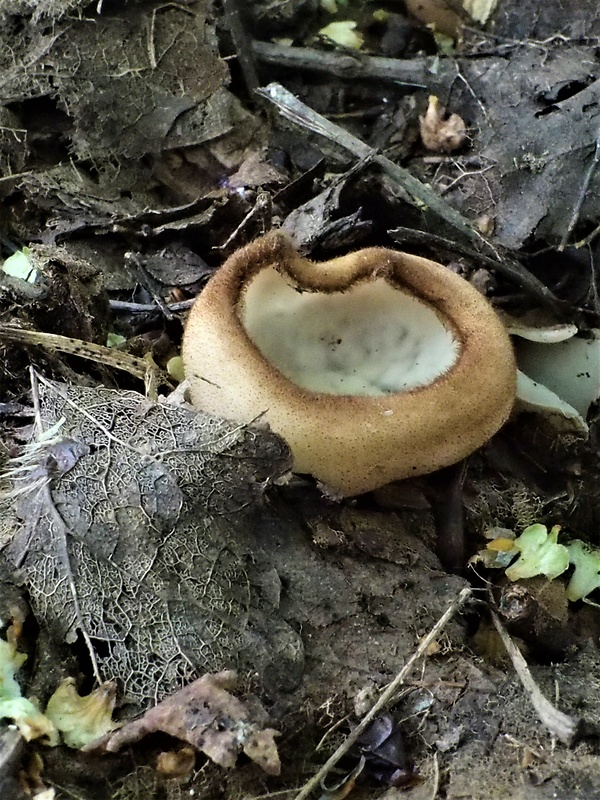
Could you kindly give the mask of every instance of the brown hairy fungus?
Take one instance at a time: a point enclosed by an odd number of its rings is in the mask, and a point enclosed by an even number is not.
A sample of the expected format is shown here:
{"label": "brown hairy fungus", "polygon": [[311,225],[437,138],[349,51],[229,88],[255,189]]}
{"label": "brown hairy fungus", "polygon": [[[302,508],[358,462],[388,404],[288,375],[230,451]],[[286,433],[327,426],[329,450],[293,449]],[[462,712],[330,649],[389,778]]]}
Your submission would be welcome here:
{"label": "brown hairy fungus", "polygon": [[510,339],[492,306],[468,282],[440,264],[413,255],[382,248],[368,248],[322,263],[314,263],[300,256],[283,233],[275,231],[236,251],[209,281],[190,312],[183,341],[183,358],[193,404],[207,413],[248,423],[260,416],[290,444],[296,472],[309,473],[340,495],[360,494],[396,480],[432,472],[466,457],[489,439],[507,419],[515,398],[516,368]]}

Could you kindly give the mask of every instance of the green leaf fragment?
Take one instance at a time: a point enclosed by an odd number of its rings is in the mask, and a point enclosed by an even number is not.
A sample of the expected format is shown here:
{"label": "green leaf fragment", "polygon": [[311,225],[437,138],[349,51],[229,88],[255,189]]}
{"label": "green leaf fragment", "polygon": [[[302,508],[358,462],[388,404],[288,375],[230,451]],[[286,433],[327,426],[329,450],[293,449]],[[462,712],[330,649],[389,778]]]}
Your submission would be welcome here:
{"label": "green leaf fragment", "polygon": [[511,581],[529,578],[539,575],[545,575],[548,579],[552,580],[562,574],[569,567],[569,551],[567,547],[557,543],[560,526],[554,526],[549,534],[545,525],[535,524],[525,529],[521,535],[515,540],[515,545],[520,552],[519,559],[504,572]]}
{"label": "green leaf fragment", "polygon": [[574,540],[567,546],[570,562],[576,567],[567,587],[566,593],[568,600],[573,601],[583,599],[594,590],[600,587],[600,550],[594,549],[580,540]]}
{"label": "green leaf fragment", "polygon": [[106,347],[112,348],[119,347],[127,341],[126,337],[119,334],[112,332],[107,333]]}
{"label": "green leaf fragment", "polygon": [[22,251],[17,251],[7,258],[2,265],[2,270],[7,274],[30,283],[35,283],[37,276],[37,271],[34,267],[29,257],[29,249],[25,246]]}
{"label": "green leaf fragment", "polygon": [[117,723],[112,721],[112,714],[115,703],[115,686],[112,682],[104,684],[97,688],[88,695],[84,696],[79,696],[73,678],[68,678],[62,682],[47,703],[46,714],[60,732],[66,745],[73,748],[80,748],[99,738],[117,727]]}
{"label": "green leaf fragment", "polygon": [[10,719],[17,725],[23,737],[28,741],[45,737],[46,743],[52,746],[57,746],[59,739],[58,732],[53,724],[38,708],[32,701],[22,696],[20,687],[15,678],[15,674],[27,658],[25,654],[17,652],[16,645],[12,642],[0,639],[0,718]]}

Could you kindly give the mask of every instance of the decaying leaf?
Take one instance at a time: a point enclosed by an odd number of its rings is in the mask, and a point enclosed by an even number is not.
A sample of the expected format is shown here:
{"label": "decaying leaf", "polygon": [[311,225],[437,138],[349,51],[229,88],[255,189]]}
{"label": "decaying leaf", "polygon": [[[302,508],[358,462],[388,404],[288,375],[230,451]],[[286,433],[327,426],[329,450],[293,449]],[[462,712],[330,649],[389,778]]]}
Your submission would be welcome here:
{"label": "decaying leaf", "polygon": [[560,575],[569,567],[569,553],[566,547],[557,541],[561,526],[554,526],[549,533],[545,525],[535,524],[528,527],[514,542],[520,553],[519,559],[505,571],[510,581],[544,575],[551,581]]}
{"label": "decaying leaf", "polygon": [[157,772],[169,779],[179,779],[188,777],[193,770],[195,765],[196,753],[192,747],[184,746],[177,750],[160,752],[157,758],[156,765]]}
{"label": "decaying leaf", "polygon": [[80,748],[115,728],[117,724],[111,720],[116,698],[116,684],[106,683],[84,696],[79,695],[73,678],[67,678],[61,683],[48,702],[45,714],[60,732],[66,745],[73,748]]}
{"label": "decaying leaf", "polygon": [[217,674],[203,676],[147,711],[138,719],[127,723],[123,728],[85,749],[94,751],[117,752],[123,747],[138,741],[149,733],[160,731],[185,741],[223,767],[234,768],[239,753],[243,752],[269,774],[276,775],[280,772],[280,762],[274,739],[279,734],[275,730],[262,727],[261,721],[256,721],[244,704],[228,691],[235,687],[237,675],[232,671],[224,671]]}
{"label": "decaying leaf", "polygon": [[596,589],[600,587],[600,550],[591,546],[580,540],[574,540],[567,547],[570,563],[576,567],[567,588],[567,598],[573,602],[586,597]]}
{"label": "decaying leaf", "polygon": [[467,136],[465,123],[459,115],[454,112],[447,117],[446,110],[435,95],[430,95],[429,100],[429,105],[424,115],[420,117],[420,132],[423,143],[427,149],[437,152],[452,152],[458,149],[465,143]]}
{"label": "decaying leaf", "polygon": [[319,35],[331,40],[336,44],[340,46],[360,50],[364,43],[364,40],[360,33],[356,32],[357,24],[354,20],[344,20],[342,21],[335,21],[330,23],[319,31]]}
{"label": "decaying leaf", "polygon": [[[168,7],[152,18],[149,11],[121,6],[112,13],[102,13],[80,25],[65,24],[37,57],[60,68],[54,88],[73,117],[76,128],[73,144],[77,152],[99,155],[107,150],[117,156],[139,157],[148,150],[152,141],[160,141],[173,131],[175,119],[179,120],[179,136],[187,143],[183,128],[187,128],[183,120],[206,113],[204,106],[227,80],[226,67],[218,57],[212,27],[209,21],[211,2],[201,2],[187,8]],[[103,49],[103,59],[95,59],[92,54],[101,42]],[[159,59],[162,69],[156,68]]]}
{"label": "decaying leaf", "polygon": [[252,666],[267,682],[297,683],[303,669],[301,640],[259,593],[251,579],[250,523],[266,484],[289,467],[287,446],[274,434],[152,402],[135,393],[68,387],[39,380],[42,419],[49,428],[62,419],[60,437],[41,442],[28,453],[28,464],[19,466],[14,476],[13,537],[4,553],[19,568],[37,618],[56,637],[86,644],[98,683],[116,679],[125,699],[142,705],[170,693],[204,672],[239,665]]}
{"label": "decaying leaf", "polygon": [[56,746],[59,740],[58,733],[54,725],[39,709],[32,701],[22,696],[20,687],[16,679],[15,675],[27,658],[25,654],[18,652],[14,635],[9,627],[8,640],[0,639],[0,719],[8,719],[13,721],[26,741],[37,739],[42,739],[51,746]]}
{"label": "decaying leaf", "polygon": [[357,743],[359,749],[366,759],[366,771],[374,776],[378,781],[391,786],[400,787],[410,785],[415,779],[415,773],[407,757],[404,742],[401,726],[396,722],[390,712],[386,711],[376,718],[360,737]]}
{"label": "decaying leaf", "polygon": [[497,6],[497,0],[462,0],[463,7],[470,15],[473,19],[482,24],[486,23]]}
{"label": "decaying leaf", "polygon": [[460,38],[463,22],[460,15],[443,0],[405,0],[406,7],[409,12],[424,24],[432,28],[433,30],[453,39]]}

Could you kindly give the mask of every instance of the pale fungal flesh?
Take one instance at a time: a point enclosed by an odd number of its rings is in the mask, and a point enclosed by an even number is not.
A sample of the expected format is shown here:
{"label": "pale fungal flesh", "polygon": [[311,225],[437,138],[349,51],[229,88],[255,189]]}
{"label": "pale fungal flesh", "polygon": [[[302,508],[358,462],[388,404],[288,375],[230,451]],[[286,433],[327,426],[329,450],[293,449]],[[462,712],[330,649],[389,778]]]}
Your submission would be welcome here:
{"label": "pale fungal flesh", "polygon": [[592,329],[585,338],[580,335],[576,325],[556,322],[537,311],[520,318],[503,315],[503,322],[513,340],[518,369],[517,390],[515,411],[532,411],[540,414],[553,424],[559,431],[587,435],[590,430],[585,419],[592,404],[600,399],[600,331]]}
{"label": "pale fungal flesh", "polygon": [[446,327],[430,307],[393,287],[383,279],[360,283],[347,291],[330,294],[298,292],[271,266],[253,278],[245,292],[242,310],[242,322],[248,334],[264,356],[292,382],[314,392],[359,395],[381,395],[426,385],[450,369],[458,358],[459,344],[451,330]]}
{"label": "pale fungal flesh", "polygon": [[274,232],[235,252],[210,280],[190,313],[183,341],[183,358],[193,403],[199,410],[247,423],[261,416],[291,445],[295,471],[311,474],[340,495],[360,494],[395,480],[431,472],[460,460],[486,442],[506,420],[514,402],[516,371],[510,339],[493,308],[469,283],[444,267],[426,259],[381,248],[368,248],[328,262],[314,263],[300,257],[283,234]]}

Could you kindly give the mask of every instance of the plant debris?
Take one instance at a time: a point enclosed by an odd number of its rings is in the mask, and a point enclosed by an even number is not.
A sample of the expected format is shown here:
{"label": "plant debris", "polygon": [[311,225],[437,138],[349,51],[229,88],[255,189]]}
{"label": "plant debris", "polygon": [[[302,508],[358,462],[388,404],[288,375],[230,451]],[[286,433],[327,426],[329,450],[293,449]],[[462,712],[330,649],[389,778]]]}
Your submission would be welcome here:
{"label": "plant debris", "polygon": [[18,652],[13,632],[9,628],[7,640],[0,638],[0,719],[10,719],[14,721],[25,740],[30,741],[41,737],[51,746],[58,744],[59,738],[55,725],[42,713],[34,702],[22,696],[20,687],[16,679],[15,675],[27,658],[25,654]]}
{"label": "plant debris", "polygon": [[[530,678],[555,709],[528,703],[531,690],[502,659],[473,657],[469,642],[481,603],[455,615],[391,705],[425,796],[588,800],[600,796],[599,745],[594,735],[566,749],[600,712],[600,618],[597,607],[599,498],[596,407],[565,398],[579,413],[574,423],[589,439],[554,431],[541,416],[523,412],[454,474],[408,482],[414,494],[392,485],[354,501],[333,500],[308,478],[279,479],[289,465],[282,444],[265,429],[227,424],[151,401],[174,384],[182,327],[193,298],[230,253],[276,227],[290,232],[300,252],[317,263],[366,247],[397,248],[438,261],[466,278],[504,312],[522,319],[542,309],[577,331],[578,345],[589,354],[578,367],[568,346],[556,346],[575,370],[566,387],[594,381],[594,330],[600,328],[598,290],[600,194],[599,3],[516,0],[417,0],[379,4],[359,0],[194,0],[163,4],[141,0],[4,0],[0,5],[0,193],[3,211],[0,238],[1,442],[2,489],[0,523],[0,619],[6,628],[16,602],[22,612],[16,652],[29,655],[17,673],[13,657],[7,671],[41,712],[59,683],[71,675],[69,702],[97,709],[116,692],[116,719],[130,720],[205,674],[236,668],[249,724],[277,729],[282,775],[270,775],[221,739],[216,751],[238,757],[234,769],[224,769],[189,744],[158,731],[106,758],[66,746],[41,749],[41,738],[26,742],[7,716],[0,734],[0,795],[105,800],[266,797],[299,790],[339,746],[358,690],[367,684],[375,697],[410,662],[418,643],[464,586],[464,552],[483,529],[500,531],[486,552],[497,567],[492,593],[510,633],[523,638]],[[315,790],[332,799],[369,794],[375,775],[365,757],[379,751],[384,781],[403,768],[393,726],[352,769],[356,746]],[[327,23],[348,21],[364,43],[354,51],[318,35]],[[533,523],[548,526],[540,548],[514,548],[514,539]],[[99,727],[84,717],[67,736],[97,735],[113,719],[104,706]],[[30,408],[29,365],[56,383],[41,384]],[[518,571],[542,571],[513,583],[502,573],[524,555]],[[254,715],[252,694],[262,697],[272,722]],[[563,557],[569,551],[568,569],[552,581],[554,556]],[[432,150],[420,138],[420,115],[429,116]],[[551,535],[555,521],[582,541]],[[127,394],[143,379],[147,396]],[[443,128],[456,113],[456,131]]]}
{"label": "plant debris", "polygon": [[423,145],[429,150],[436,152],[450,153],[461,148],[467,139],[466,127],[462,118],[457,113],[447,114],[446,110],[441,104],[437,96],[430,95],[428,107],[424,115],[420,116],[420,132]]}
{"label": "plant debris", "polygon": [[[13,494],[13,532],[4,552],[19,570],[27,587],[37,620],[55,634],[73,644],[80,637],[85,643],[99,684],[118,677],[123,698],[143,705],[174,690],[205,669],[240,663],[277,664],[283,680],[297,680],[298,669],[284,656],[253,643],[253,636],[279,636],[281,648],[298,637],[250,592],[243,532],[268,481],[288,468],[288,448],[274,435],[146,400],[139,394],[60,386],[40,379],[41,418],[46,427],[60,426],[60,435],[28,448],[27,463],[16,467]],[[301,655],[297,645],[291,652]]]}
{"label": "plant debris", "polygon": [[79,695],[73,678],[67,678],[60,685],[48,701],[45,714],[55,725],[67,746],[74,748],[81,748],[119,725],[111,719],[116,699],[116,683],[104,683],[85,696]]}
{"label": "plant debris", "polygon": [[357,747],[365,758],[365,771],[375,777],[379,782],[396,787],[402,787],[412,784],[415,779],[415,773],[407,758],[402,729],[390,712],[385,712],[374,720],[371,726],[364,731],[357,741]]}
{"label": "plant debris", "polygon": [[270,775],[279,775],[281,766],[274,738],[279,735],[277,731],[264,727],[264,718],[258,721],[243,703],[229,692],[236,686],[237,675],[231,671],[223,671],[213,675],[205,675],[175,693],[144,713],[141,718],[127,723],[121,729],[98,742],[86,746],[88,751],[113,753],[153,732],[161,731],[188,743],[205,754],[216,763],[227,768],[233,768],[240,753],[244,753]]}
{"label": "plant debris", "polygon": [[[566,589],[566,598],[573,602],[584,599],[596,589],[600,587],[600,549],[578,539],[571,540],[567,544],[559,543],[558,538],[561,527],[554,525],[549,533],[545,525],[536,523],[529,526],[516,539],[511,531],[506,531],[489,542],[486,548],[471,559],[472,565],[480,562],[489,568],[506,568],[505,573],[509,580],[516,581],[543,575],[552,580],[565,573],[570,566],[575,566]],[[518,559],[507,567],[507,563],[513,560],[518,554]]]}

